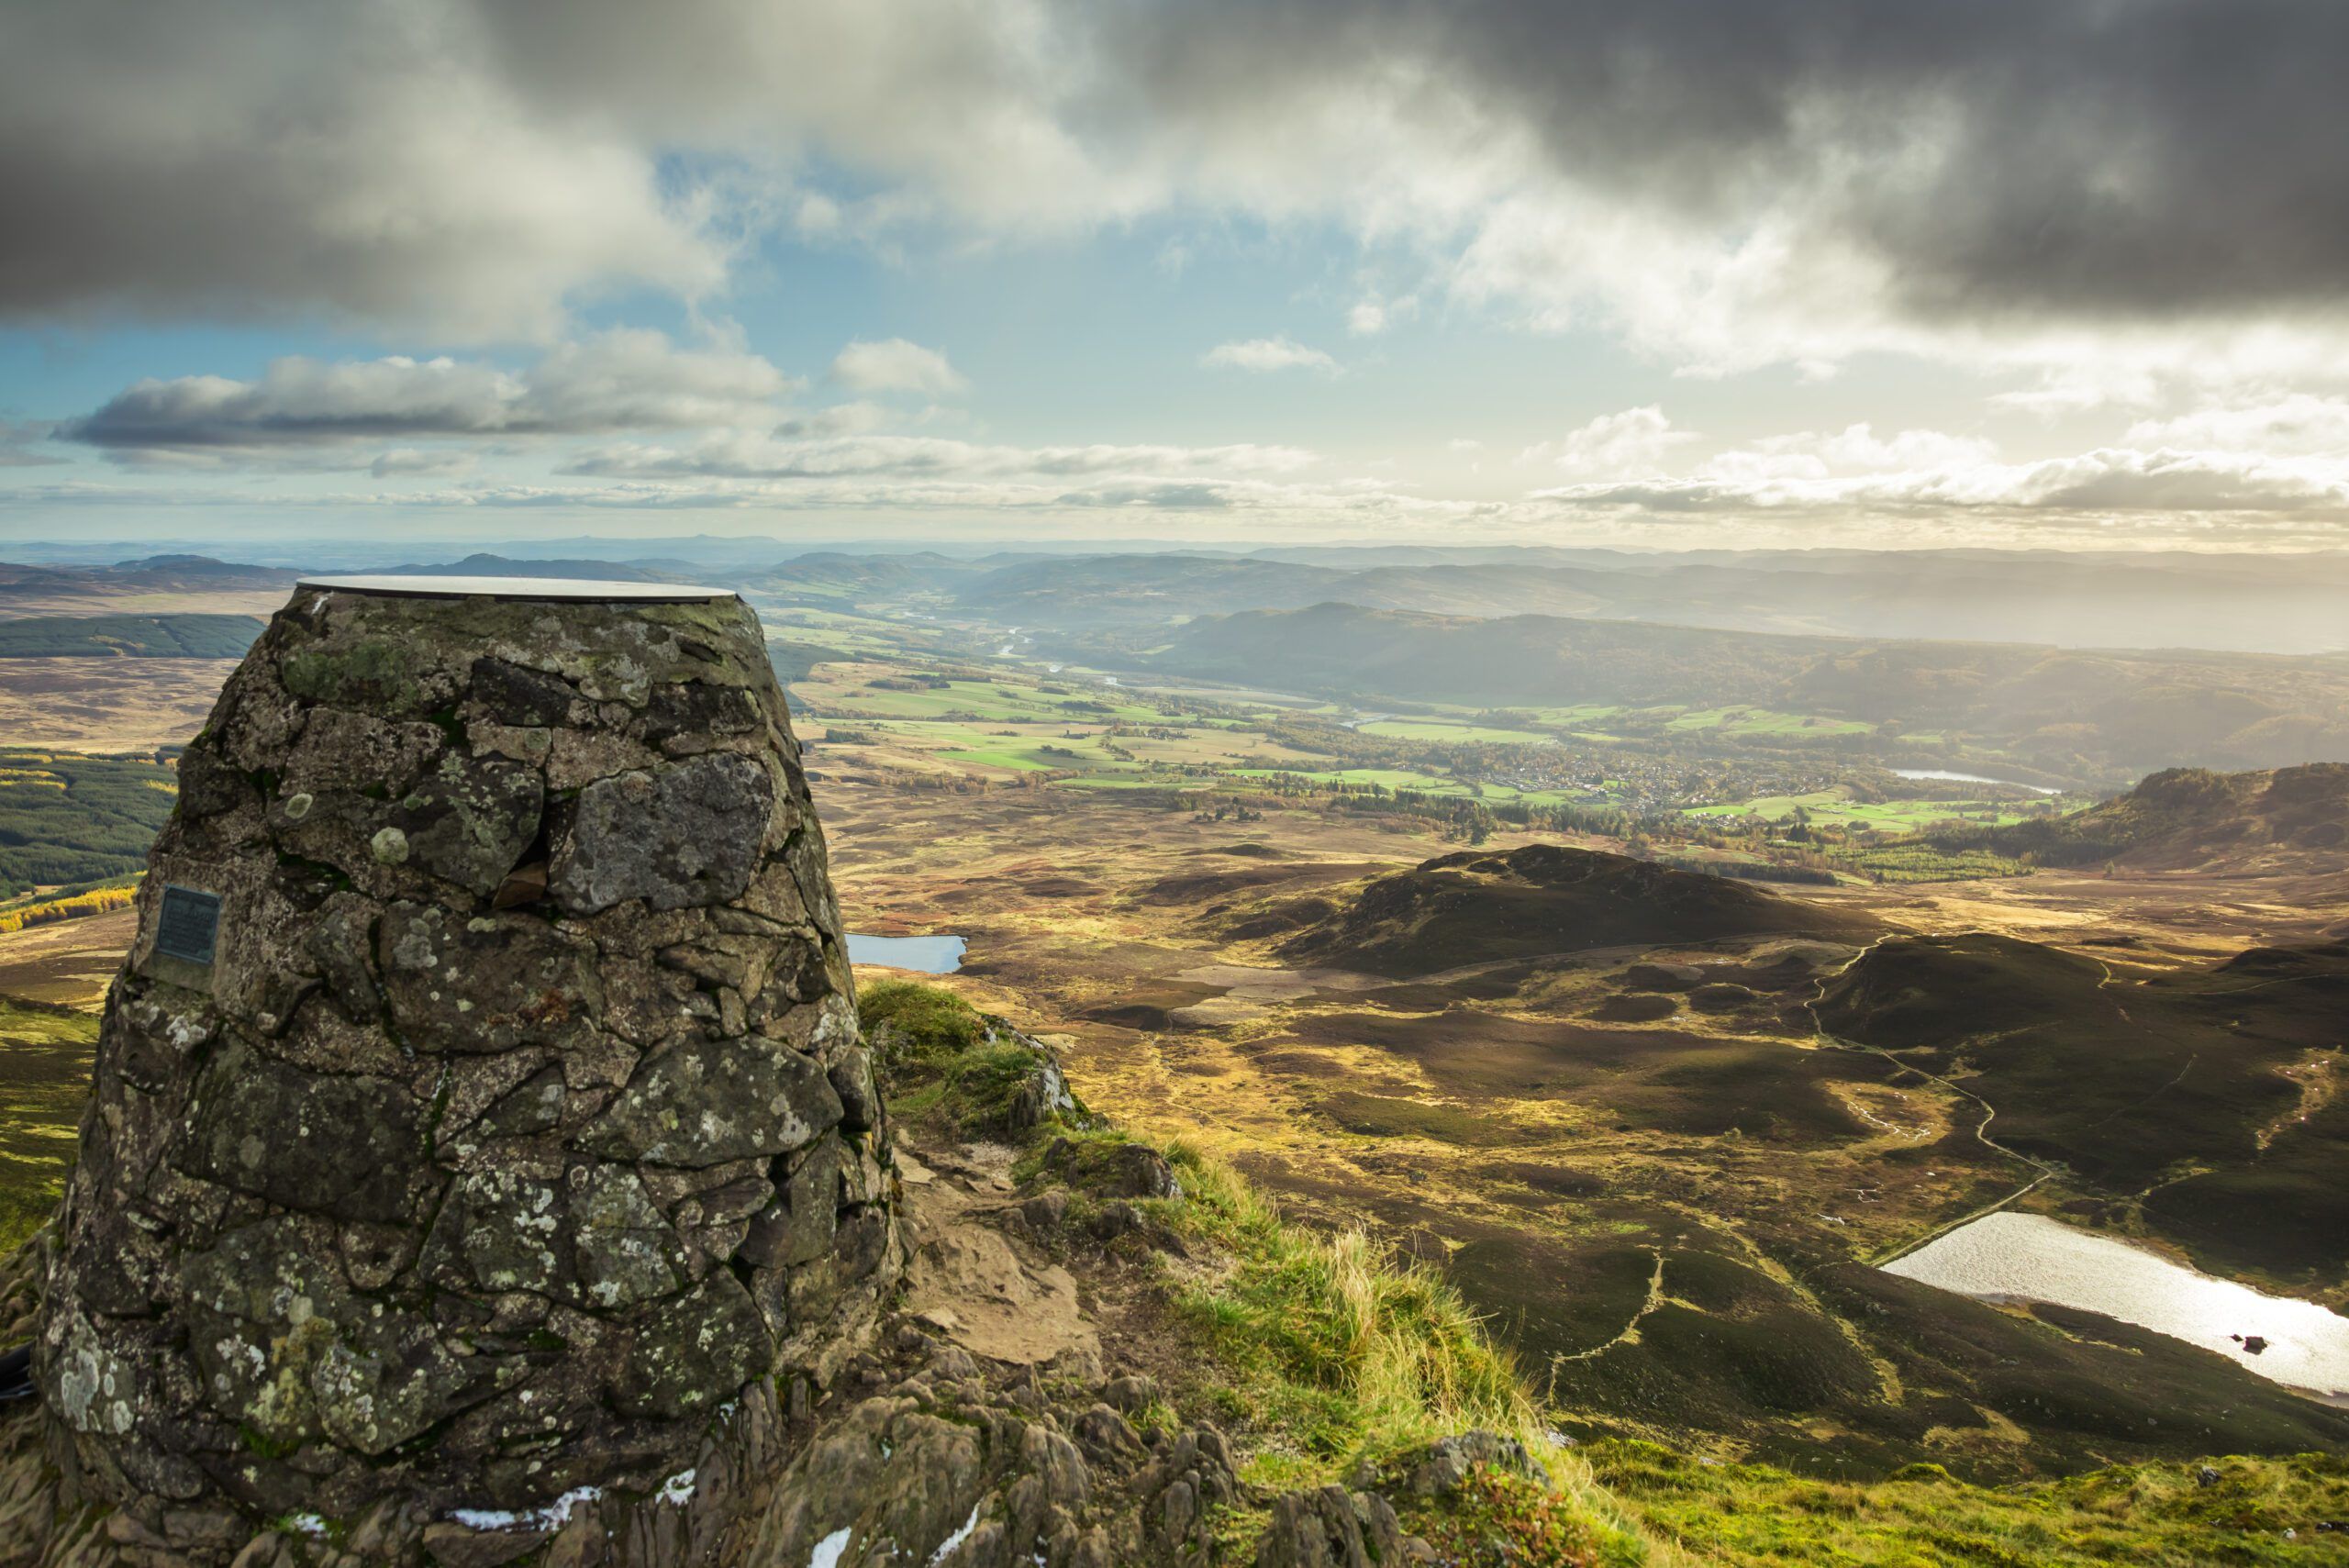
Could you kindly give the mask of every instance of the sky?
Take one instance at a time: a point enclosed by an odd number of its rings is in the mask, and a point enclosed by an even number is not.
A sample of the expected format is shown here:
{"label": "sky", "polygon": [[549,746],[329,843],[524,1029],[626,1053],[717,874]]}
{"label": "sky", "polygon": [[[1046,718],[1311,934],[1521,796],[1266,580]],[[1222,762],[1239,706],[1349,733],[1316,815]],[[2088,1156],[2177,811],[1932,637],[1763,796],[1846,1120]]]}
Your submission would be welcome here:
{"label": "sky", "polygon": [[254,0],[27,0],[0,15],[0,550],[10,539],[767,535],[783,539],[1511,542],[1650,549],[1822,546],[2310,550],[2349,544],[2349,6],[2319,0],[424,0],[296,7]]}

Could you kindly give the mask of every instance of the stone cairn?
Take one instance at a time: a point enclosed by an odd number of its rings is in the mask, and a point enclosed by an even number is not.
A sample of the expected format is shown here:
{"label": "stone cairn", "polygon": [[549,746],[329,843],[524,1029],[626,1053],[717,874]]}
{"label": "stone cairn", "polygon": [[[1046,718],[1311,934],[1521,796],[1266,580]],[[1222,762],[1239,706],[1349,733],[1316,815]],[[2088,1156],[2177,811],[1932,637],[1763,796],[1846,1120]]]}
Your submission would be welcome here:
{"label": "stone cairn", "polygon": [[745,1408],[774,1413],[777,1378],[822,1377],[870,1322],[899,1265],[886,1131],[857,1021],[823,840],[755,616],[729,593],[635,584],[394,579],[329,579],[302,585],[246,657],[181,766],[180,806],[151,853],[135,946],[108,997],[78,1165],[51,1243],[35,1369],[69,1495],[195,1518],[350,1517],[388,1497],[426,1511],[538,1509],[576,1486],[658,1489]]}

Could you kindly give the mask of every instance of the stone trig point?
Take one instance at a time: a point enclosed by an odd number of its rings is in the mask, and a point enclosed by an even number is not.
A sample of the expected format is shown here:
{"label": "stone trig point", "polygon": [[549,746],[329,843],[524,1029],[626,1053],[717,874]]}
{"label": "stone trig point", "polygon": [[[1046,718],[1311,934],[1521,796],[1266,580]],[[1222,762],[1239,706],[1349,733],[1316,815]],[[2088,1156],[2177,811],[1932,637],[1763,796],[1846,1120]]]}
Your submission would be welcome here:
{"label": "stone trig point", "polygon": [[180,806],[151,854],[136,943],[108,998],[79,1162],[53,1238],[35,1365],[66,1495],[232,1539],[235,1520],[353,1517],[391,1497],[440,1519],[453,1510],[538,1510],[577,1486],[655,1491],[692,1465],[715,1429],[772,1416],[777,1375],[823,1369],[870,1319],[898,1263],[885,1129],[857,1028],[839,914],[786,709],[753,614],[729,592],[655,584],[391,577],[304,584],[246,657],[182,764]]}

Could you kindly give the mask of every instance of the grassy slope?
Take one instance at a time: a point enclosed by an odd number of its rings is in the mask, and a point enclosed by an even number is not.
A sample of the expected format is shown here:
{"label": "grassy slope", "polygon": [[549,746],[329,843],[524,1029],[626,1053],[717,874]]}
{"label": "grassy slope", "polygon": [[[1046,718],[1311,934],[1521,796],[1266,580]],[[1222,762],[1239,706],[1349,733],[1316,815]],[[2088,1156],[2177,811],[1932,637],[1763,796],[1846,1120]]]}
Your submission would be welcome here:
{"label": "grassy slope", "polygon": [[61,1198],[74,1156],[78,1127],[87,1096],[98,1021],[95,1015],[28,1004],[0,996],[0,1254],[13,1250],[46,1220]]}
{"label": "grassy slope", "polygon": [[[1550,1467],[1551,1487],[1489,1474],[1448,1506],[1402,1502],[1406,1523],[1466,1563],[1688,1563],[1930,1565],[2314,1563],[2341,1562],[2340,1536],[2314,1529],[2317,1521],[2349,1518],[2349,1460],[2323,1456],[2220,1462],[2215,1485],[2199,1485],[2195,1464],[2123,1466],[2068,1480],[2001,1489],[1969,1485],[1923,1465],[1876,1483],[1822,1483],[1766,1467],[1713,1464],[1647,1444],[1602,1442],[1577,1452],[1550,1443],[1542,1412],[1511,1362],[1448,1281],[1356,1231],[1328,1237],[1289,1222],[1239,1173],[1184,1145],[1163,1144],[1184,1195],[1142,1206],[1187,1242],[1195,1256],[1167,1268],[1164,1288],[1217,1372],[1221,1416],[1238,1428],[1251,1478],[1278,1488],[1328,1484],[1440,1436],[1476,1427],[1516,1435]],[[968,1127],[998,1106],[1008,1064],[976,1013],[943,989],[895,981],[865,990],[867,1027],[887,1020],[905,1034],[918,1087],[896,1099],[901,1115]],[[1259,1519],[1242,1511],[1226,1521],[1226,1535],[1243,1554]],[[1066,1132],[1082,1142],[1122,1142],[1124,1131]]]}
{"label": "grassy slope", "polygon": [[175,802],[176,773],[147,757],[96,757],[66,752],[0,750],[0,897],[42,887],[83,884],[132,874],[143,868],[147,851]]}
{"label": "grassy slope", "polygon": [[2349,1495],[2349,1462],[2335,1456],[2223,1460],[2207,1486],[2193,1463],[2120,1466],[2057,1482],[1996,1489],[1957,1484],[1931,1465],[1913,1466],[1887,1481],[1865,1485],[1822,1483],[1761,1467],[1706,1464],[1649,1444],[1601,1444],[1589,1454],[1592,1475],[1641,1518],[1651,1533],[1677,1541],[1700,1561],[1744,1564],[1848,1564],[1879,1568],[2024,1568],[2122,1563],[2146,1568],[2202,1568],[2202,1564],[2336,1564],[2349,1557],[2349,1540],[2314,1529],[2314,1521],[2340,1520]]}

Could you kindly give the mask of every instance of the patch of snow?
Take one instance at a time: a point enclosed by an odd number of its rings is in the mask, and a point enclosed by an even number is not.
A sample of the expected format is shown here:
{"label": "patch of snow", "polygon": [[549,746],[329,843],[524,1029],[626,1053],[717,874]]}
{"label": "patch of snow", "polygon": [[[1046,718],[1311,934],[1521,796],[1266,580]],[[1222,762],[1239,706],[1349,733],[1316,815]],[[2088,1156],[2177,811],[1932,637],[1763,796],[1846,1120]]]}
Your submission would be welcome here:
{"label": "patch of snow", "polygon": [[842,1529],[825,1537],[816,1544],[807,1568],[837,1568],[849,1543],[852,1532],[850,1529]]}
{"label": "patch of snow", "polygon": [[689,1468],[664,1481],[656,1495],[657,1500],[673,1507],[683,1507],[692,1499],[696,1491],[696,1469]]}
{"label": "patch of snow", "polygon": [[975,1504],[963,1524],[937,1547],[928,1560],[928,1568],[937,1568],[952,1551],[964,1542],[974,1532],[980,1512],[980,1504]]}
{"label": "patch of snow", "polygon": [[286,1529],[315,1539],[326,1539],[328,1528],[324,1518],[317,1513],[296,1513],[285,1517],[282,1522]]}
{"label": "patch of snow", "polygon": [[601,1498],[602,1488],[592,1485],[584,1485],[563,1494],[539,1509],[519,1510],[453,1509],[447,1517],[451,1520],[475,1531],[518,1530],[554,1530],[567,1523],[577,1506]]}

